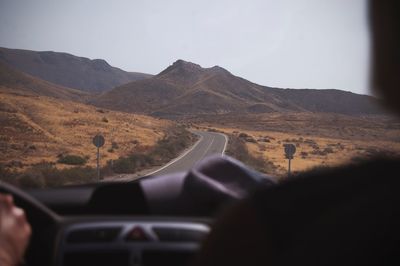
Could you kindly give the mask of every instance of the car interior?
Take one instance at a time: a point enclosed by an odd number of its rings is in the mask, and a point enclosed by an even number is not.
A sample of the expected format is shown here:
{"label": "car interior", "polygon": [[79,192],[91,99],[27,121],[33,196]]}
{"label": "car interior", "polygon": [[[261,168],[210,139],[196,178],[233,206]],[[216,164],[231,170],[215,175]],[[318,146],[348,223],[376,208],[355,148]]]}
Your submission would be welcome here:
{"label": "car interior", "polygon": [[241,163],[231,158],[216,157],[207,159],[189,171],[165,176],[145,177],[133,182],[107,182],[90,185],[70,186],[45,190],[33,189],[24,191],[5,183],[1,184],[0,191],[14,196],[16,204],[24,209],[34,231],[25,260],[31,265],[161,265],[187,265],[195,256],[202,242],[210,231],[214,219],[220,210],[246,196],[251,191],[276,184],[274,180],[248,168]]}
{"label": "car interior", "polygon": [[[24,209],[33,232],[25,258],[25,264],[29,266],[102,266],[109,265],[120,266],[189,265],[198,259],[197,265],[264,265],[268,263],[278,265],[300,264],[331,265],[338,263],[359,265],[345,249],[357,246],[376,246],[367,244],[372,240],[364,235],[351,234],[348,230],[379,214],[369,205],[352,205],[354,197],[363,202],[370,198],[378,209],[390,211],[394,216],[382,216],[385,221],[398,221],[395,217],[399,199],[394,197],[391,189],[387,188],[377,191],[373,189],[356,190],[357,184],[377,186],[390,179],[376,179],[374,174],[398,176],[398,161],[366,162],[362,171],[354,167],[344,168],[335,172],[304,173],[299,177],[279,183],[274,178],[250,169],[242,163],[227,156],[205,159],[188,171],[173,174],[146,176],[130,182],[101,182],[92,184],[74,185],[45,189],[21,189],[1,181],[0,192],[13,195],[16,205]],[[369,1],[373,62],[372,76],[375,89],[386,99],[386,103],[392,110],[399,111],[399,74],[400,64],[399,3],[392,1],[377,1]],[[265,210],[266,215],[278,215],[282,221],[296,219],[301,223],[302,217],[311,217],[307,211],[314,212],[312,208],[305,210],[305,205],[323,209],[333,202],[337,203],[328,216],[313,216],[307,221],[316,227],[294,228],[292,234],[300,238],[283,237],[281,242],[272,232],[292,233],[284,223],[279,228],[279,223],[270,218],[255,218],[259,223],[260,228],[269,228],[266,234],[274,240],[254,249],[251,243],[265,243],[257,237],[265,235],[253,224],[240,222],[251,216],[242,208]],[[369,254],[361,253],[371,264],[388,263],[393,259],[399,258],[397,231],[391,229],[396,227],[392,224],[382,238],[390,249],[385,260],[380,257],[383,253],[377,250],[377,262],[369,247],[365,249]],[[326,234],[336,243],[351,242],[344,234],[351,235],[354,245],[334,245],[334,253],[323,253],[330,239],[313,236]],[[326,257],[333,256],[337,258],[325,261],[312,260],[312,250]],[[268,248],[282,259],[268,261]],[[263,208],[260,203],[249,207],[251,198],[266,203]],[[391,178],[386,185],[394,188],[398,182]],[[348,209],[354,216],[334,211]],[[335,193],[337,197],[323,197]],[[284,204],[289,197],[292,203]],[[345,221],[339,225],[333,221]],[[383,205],[394,208],[379,208]],[[369,208],[371,212],[360,212]],[[307,197],[315,202],[305,201]],[[393,239],[385,238],[392,234]],[[279,210],[272,207],[275,203]],[[353,189],[348,191],[343,186]]]}

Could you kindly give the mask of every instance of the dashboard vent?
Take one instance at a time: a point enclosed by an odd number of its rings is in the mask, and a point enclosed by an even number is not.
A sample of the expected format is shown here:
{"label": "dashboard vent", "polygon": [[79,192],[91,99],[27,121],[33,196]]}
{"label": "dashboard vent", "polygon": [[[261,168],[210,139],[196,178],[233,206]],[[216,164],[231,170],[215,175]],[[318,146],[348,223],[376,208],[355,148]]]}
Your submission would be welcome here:
{"label": "dashboard vent", "polygon": [[178,228],[164,227],[153,227],[153,230],[157,236],[160,241],[165,242],[199,242],[203,240],[207,235],[208,232],[199,230],[189,229]]}
{"label": "dashboard vent", "polygon": [[81,243],[98,243],[111,242],[115,240],[118,236],[120,233],[122,229],[121,227],[105,227],[103,228],[78,229],[77,229],[71,232],[66,239],[67,243],[74,243],[76,244]]}

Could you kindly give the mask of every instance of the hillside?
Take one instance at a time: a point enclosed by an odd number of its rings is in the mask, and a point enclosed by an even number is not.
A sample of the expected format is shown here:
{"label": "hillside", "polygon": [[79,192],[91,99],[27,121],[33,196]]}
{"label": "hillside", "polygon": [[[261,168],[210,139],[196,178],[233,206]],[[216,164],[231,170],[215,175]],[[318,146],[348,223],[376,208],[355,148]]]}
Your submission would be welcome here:
{"label": "hillside", "polygon": [[104,93],[92,101],[93,104],[111,109],[129,112],[138,112],[166,118],[179,118],[202,115],[219,114],[229,114],[287,112],[301,112],[334,113],[350,115],[378,114],[382,112],[378,106],[378,101],[372,97],[338,90],[297,90],[272,88],[259,85],[233,75],[228,71],[220,67],[203,68],[196,64],[179,60],[152,78],[126,84]]}
{"label": "hillside", "polygon": [[77,100],[79,101],[84,99],[88,96],[87,93],[81,91],[68,88],[53,84],[48,82],[31,76],[11,68],[4,64],[0,62],[0,91],[10,93],[23,95],[38,96],[45,96],[57,98],[67,100]]}
{"label": "hillside", "polygon": [[397,117],[381,116],[370,116],[360,117],[330,114],[294,113],[296,114],[268,114],[237,116],[223,116],[211,123],[209,118],[204,124],[198,121],[197,125],[203,125],[203,129],[222,132],[228,135],[230,139],[230,144],[228,148],[228,155],[241,159],[246,152],[243,148],[232,154],[229,151],[234,151],[238,144],[245,146],[251,155],[276,167],[271,167],[264,172],[275,176],[284,178],[287,174],[288,161],[285,157],[283,145],[290,143],[296,145],[296,152],[291,163],[291,168],[294,173],[298,173],[316,168],[346,165],[377,156],[398,157],[400,153],[400,121]]}
{"label": "hillside", "polygon": [[[141,115],[136,115],[103,110],[76,102],[63,100],[42,96],[37,97],[0,92],[0,164],[4,164],[12,168],[24,167],[39,163],[43,161],[57,163],[58,157],[70,154],[88,158],[88,166],[95,166],[96,148],[92,143],[93,136],[100,132],[105,136],[106,142],[101,151],[102,166],[107,160],[119,158],[135,151],[145,150],[152,146],[165,135],[166,129],[173,123]],[[60,167],[65,167],[65,165],[56,164]]]}
{"label": "hillside", "polygon": [[91,60],[87,58],[74,56],[70,54],[47,51],[45,52],[39,52],[27,50],[0,48],[0,62],[9,65],[16,69],[38,78],[63,86],[81,90],[88,92],[100,92],[105,91],[117,86],[133,81],[147,78],[151,76],[147,74],[132,72],[127,72],[115,67],[110,66],[107,62],[101,59],[97,59]]}

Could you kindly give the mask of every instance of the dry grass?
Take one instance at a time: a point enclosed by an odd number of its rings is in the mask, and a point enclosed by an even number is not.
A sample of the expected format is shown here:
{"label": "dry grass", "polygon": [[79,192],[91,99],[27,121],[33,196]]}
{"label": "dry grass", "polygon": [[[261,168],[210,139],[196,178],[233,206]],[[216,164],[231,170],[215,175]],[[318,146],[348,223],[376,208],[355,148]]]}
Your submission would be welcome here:
{"label": "dry grass", "polygon": [[[253,156],[261,157],[279,167],[278,170],[287,169],[288,163],[284,155],[283,143],[292,143],[296,145],[297,149],[294,160],[292,160],[292,168],[295,173],[306,171],[318,166],[333,166],[350,163],[360,158],[370,157],[382,153],[388,155],[400,154],[400,124],[397,119],[386,117],[362,117],[336,116],[334,120],[325,120],[333,116],[325,115],[307,115],[301,114],[297,117],[293,113],[286,121],[282,115],[270,115],[269,120],[264,117],[264,121],[248,119],[242,122],[237,118],[234,126],[229,120],[224,120],[224,127],[211,122],[201,124],[202,128],[210,128],[238,136],[244,133],[248,135],[246,143],[247,148]],[[286,171],[276,171],[276,175],[282,177],[286,176]]]}
{"label": "dry grass", "polygon": [[165,129],[172,124],[169,122],[145,116],[105,110],[79,103],[40,96],[28,96],[6,93],[0,93],[0,163],[8,164],[17,167],[22,164],[24,168],[42,161],[55,162],[58,168],[64,168],[69,166],[57,163],[57,156],[71,154],[88,158],[87,166],[95,166],[96,148],[92,143],[92,137],[98,133],[103,134],[106,140],[105,146],[101,148],[101,159],[103,163],[111,159],[116,159],[136,151],[141,151],[149,149],[160,139],[164,137]]}

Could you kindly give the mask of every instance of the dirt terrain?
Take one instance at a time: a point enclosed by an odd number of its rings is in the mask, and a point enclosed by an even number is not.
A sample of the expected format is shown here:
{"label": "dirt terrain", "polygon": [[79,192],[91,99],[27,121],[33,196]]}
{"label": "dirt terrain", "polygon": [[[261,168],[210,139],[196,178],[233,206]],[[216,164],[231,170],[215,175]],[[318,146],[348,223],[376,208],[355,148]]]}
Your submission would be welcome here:
{"label": "dirt terrain", "polygon": [[56,163],[58,167],[66,167],[66,165],[57,163],[60,157],[68,155],[77,155],[88,160],[86,165],[95,166],[96,149],[92,142],[92,138],[98,133],[103,134],[106,140],[105,146],[101,148],[101,157],[103,162],[110,159],[115,159],[135,151],[145,150],[154,145],[158,140],[164,136],[165,129],[173,123],[145,116],[110,111],[70,101],[41,96],[15,94],[0,92],[0,162],[16,169],[23,169],[28,166],[44,161]]}
{"label": "dirt terrain", "polygon": [[203,122],[201,126],[206,129],[217,130],[244,140],[247,148],[252,155],[273,163],[278,168],[270,174],[282,177],[286,176],[288,163],[284,156],[283,144],[292,142],[297,148],[294,160],[292,162],[292,169],[296,173],[312,169],[316,167],[333,166],[356,162],[363,158],[381,155],[395,156],[400,154],[400,120],[387,116],[367,116],[359,117],[330,114],[297,113],[299,114],[270,114],[235,117],[226,116],[224,120]]}

